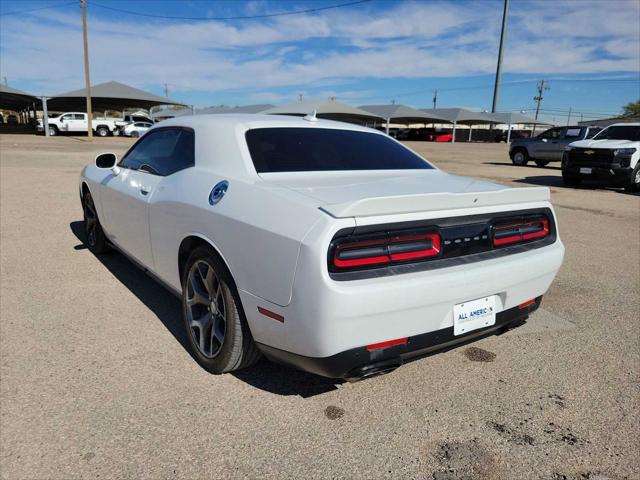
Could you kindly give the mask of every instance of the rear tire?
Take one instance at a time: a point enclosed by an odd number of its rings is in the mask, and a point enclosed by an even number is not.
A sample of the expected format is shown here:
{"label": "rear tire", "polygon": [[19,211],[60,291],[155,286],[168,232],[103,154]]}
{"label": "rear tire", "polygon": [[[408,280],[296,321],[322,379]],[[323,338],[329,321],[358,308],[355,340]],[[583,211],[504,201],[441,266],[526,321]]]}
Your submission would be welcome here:
{"label": "rear tire", "polygon": [[183,318],[189,344],[194,357],[203,368],[211,373],[220,374],[248,367],[257,362],[261,356],[252,337],[233,278],[220,258],[211,248],[197,247],[189,256],[182,274],[182,298]]}
{"label": "rear tire", "polygon": [[527,150],[523,149],[518,149],[513,153],[512,158],[512,163],[517,166],[526,166],[529,160],[529,156]]}
{"label": "rear tire", "polygon": [[536,159],[535,162],[535,164],[539,167],[544,167],[550,163],[549,161],[545,160],[540,160]]}
{"label": "rear tire", "polygon": [[632,192],[636,192],[640,191],[640,160],[633,170],[630,179],[629,184],[625,188],[626,191]]}
{"label": "rear tire", "polygon": [[96,130],[97,135],[101,137],[106,137],[109,133],[109,132],[108,128],[104,127],[98,127]]}
{"label": "rear tire", "polygon": [[84,218],[85,243],[90,251],[95,254],[100,254],[105,252],[108,250],[108,246],[105,235],[98,218],[96,208],[90,192],[87,190],[83,197],[82,203]]}

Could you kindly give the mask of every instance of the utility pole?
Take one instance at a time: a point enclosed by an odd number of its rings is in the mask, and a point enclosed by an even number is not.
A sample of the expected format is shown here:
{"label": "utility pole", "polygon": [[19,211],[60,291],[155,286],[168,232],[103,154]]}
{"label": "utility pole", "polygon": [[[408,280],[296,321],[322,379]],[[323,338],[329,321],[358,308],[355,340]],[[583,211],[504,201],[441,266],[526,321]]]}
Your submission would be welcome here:
{"label": "utility pole", "polygon": [[434,90],[433,99],[433,109],[436,109],[438,89]]}
{"label": "utility pole", "polygon": [[533,98],[536,103],[537,103],[535,117],[536,121],[538,118],[540,106],[540,105],[544,97],[543,96],[544,91],[550,90],[550,86],[545,86],[546,81],[545,80],[541,80],[540,82],[539,80],[537,87],[538,95]]}
{"label": "utility pole", "polygon": [[4,83],[5,84],[3,85],[8,86],[8,81],[6,76],[3,77]]}
{"label": "utility pole", "polygon": [[301,92],[299,95],[299,101],[301,102],[303,98],[303,94]]}
{"label": "utility pole", "polygon": [[570,107],[569,109],[567,121],[567,126],[571,125],[570,124],[571,116],[572,112],[572,108]]}
{"label": "utility pole", "polygon": [[80,0],[82,13],[83,34],[84,56],[85,81],[86,87],[86,98],[87,120],[87,128],[88,140],[92,142],[93,134],[93,122],[91,98],[90,80],[89,65],[88,44],[87,24],[86,17],[86,0]]}
{"label": "utility pole", "polygon": [[499,91],[503,53],[503,49],[506,30],[509,1],[510,0],[504,0],[502,24],[499,47],[498,58],[496,73],[492,106],[491,112],[495,113],[498,105]]}
{"label": "utility pole", "polygon": [[168,98],[169,98],[169,94],[168,85],[167,83],[164,83],[164,89],[165,97]]}

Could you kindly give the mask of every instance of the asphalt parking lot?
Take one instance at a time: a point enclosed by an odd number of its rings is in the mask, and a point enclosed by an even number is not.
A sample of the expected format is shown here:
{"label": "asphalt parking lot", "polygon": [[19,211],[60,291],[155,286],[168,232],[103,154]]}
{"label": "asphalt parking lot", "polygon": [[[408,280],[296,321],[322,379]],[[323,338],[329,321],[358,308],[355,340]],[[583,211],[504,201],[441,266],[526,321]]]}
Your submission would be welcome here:
{"label": "asphalt parking lot", "polygon": [[62,478],[401,478],[608,479],[639,478],[640,386],[640,196],[615,190],[563,187],[558,167],[515,167],[508,161],[505,144],[410,144],[446,171],[518,186],[543,185],[550,187],[566,252],[565,263],[538,312],[523,327],[405,365],[392,374],[357,383],[337,383],[263,361],[258,366],[232,375],[212,376],[200,368],[185,349],[178,301],[116,252],[97,258],[83,247],[77,180],[81,167],[101,151],[123,152],[133,141],[122,138],[97,139],[1,135],[0,140],[0,235],[1,271],[0,314],[0,474],[3,479]]}

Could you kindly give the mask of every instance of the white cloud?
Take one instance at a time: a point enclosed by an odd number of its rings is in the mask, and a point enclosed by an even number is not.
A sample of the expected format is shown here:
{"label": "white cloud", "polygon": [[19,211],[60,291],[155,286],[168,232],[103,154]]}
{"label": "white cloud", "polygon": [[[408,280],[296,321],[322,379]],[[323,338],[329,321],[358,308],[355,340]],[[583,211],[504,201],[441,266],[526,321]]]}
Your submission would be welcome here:
{"label": "white cloud", "polygon": [[[501,16],[501,1],[475,3],[415,2],[393,3],[383,9],[359,8],[326,11],[317,15],[299,15],[252,21],[228,23],[218,21],[169,23],[124,16],[118,21],[101,19],[97,10],[89,17],[92,82],[96,83],[113,79],[144,88],[170,83],[172,91],[202,91],[245,90],[255,100],[275,102],[280,93],[259,97],[259,90],[292,87],[297,91],[304,87],[323,88],[355,79],[404,77],[411,78],[485,74],[494,72]],[[511,2],[504,71],[515,73],[597,73],[626,71],[637,72],[640,67],[640,1],[616,2],[556,2],[548,9],[549,2]],[[0,24],[1,73],[15,82],[28,82],[41,93],[50,94],[82,87],[82,41],[79,16],[74,8],[73,14],[54,9],[26,17],[2,17]],[[250,3],[245,11],[261,11],[262,3]],[[335,92],[339,98],[346,93],[336,87]]]}

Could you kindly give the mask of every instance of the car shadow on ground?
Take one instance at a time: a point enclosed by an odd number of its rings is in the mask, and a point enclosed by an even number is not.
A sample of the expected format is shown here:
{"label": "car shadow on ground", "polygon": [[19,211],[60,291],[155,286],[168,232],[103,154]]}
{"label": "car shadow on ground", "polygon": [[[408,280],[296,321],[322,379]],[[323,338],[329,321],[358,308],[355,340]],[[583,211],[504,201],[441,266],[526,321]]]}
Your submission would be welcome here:
{"label": "car shadow on ground", "polygon": [[553,187],[569,189],[596,190],[605,191],[609,191],[622,194],[634,196],[640,196],[640,192],[633,192],[627,191],[622,188],[607,187],[600,185],[587,183],[583,183],[578,186],[572,186],[566,185],[563,181],[561,176],[530,176],[520,179],[514,180],[514,182],[519,183],[534,185]]}
{"label": "car shadow on ground", "polygon": [[[541,168],[552,170],[561,170],[561,168],[562,167],[549,165],[541,167],[534,164],[536,163],[530,163],[525,166],[528,167],[536,168],[543,169]],[[482,163],[486,165],[505,166],[515,167],[517,166],[510,162],[484,162]],[[519,167],[517,168],[521,168],[523,167]]]}
{"label": "car shadow on ground", "polygon": [[[113,275],[152,311],[195,362],[188,343],[187,335],[182,322],[181,301],[160,284],[140,269],[125,256],[116,251],[94,256]],[[307,398],[337,389],[337,385],[344,381],[326,378],[273,363],[263,358],[255,366],[232,373],[238,379],[257,388],[279,395],[287,396],[296,395]],[[87,249],[84,242],[85,236],[82,220],[69,223],[71,231],[80,242],[74,249],[79,250]]]}

